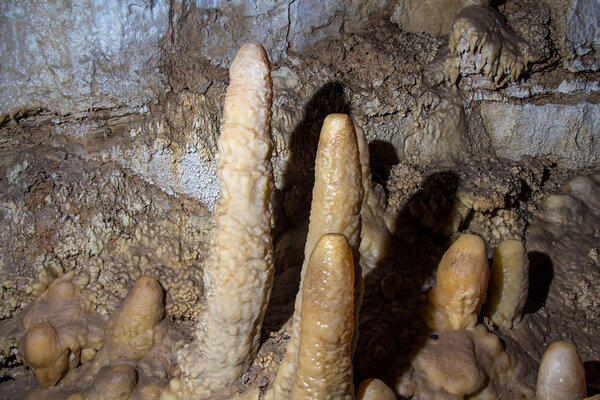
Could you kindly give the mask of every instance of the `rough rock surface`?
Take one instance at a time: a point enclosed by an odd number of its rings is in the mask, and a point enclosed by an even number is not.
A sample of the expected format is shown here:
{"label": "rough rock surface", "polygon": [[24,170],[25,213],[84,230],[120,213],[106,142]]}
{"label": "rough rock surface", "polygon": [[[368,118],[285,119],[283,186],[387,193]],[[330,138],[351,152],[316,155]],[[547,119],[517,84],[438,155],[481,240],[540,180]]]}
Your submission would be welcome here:
{"label": "rough rock surface", "polygon": [[[495,87],[488,77],[473,68],[453,86],[426,77],[448,45],[448,36],[404,32],[388,20],[397,3],[382,0],[318,2],[322,8],[300,1],[107,2],[97,9],[85,2],[64,9],[53,3],[3,2],[0,11],[0,85],[0,327],[0,396],[33,385],[33,375],[16,357],[15,320],[20,310],[45,290],[51,280],[70,271],[88,279],[81,293],[103,316],[113,312],[137,277],[144,274],[157,278],[165,289],[167,315],[184,326],[200,316],[204,305],[201,271],[212,229],[211,209],[219,194],[214,161],[229,61],[243,41],[261,40],[273,61],[273,118],[275,191],[273,199],[276,270],[272,300],[266,313],[262,348],[246,374],[222,392],[222,398],[264,393],[274,379],[287,342],[287,331],[280,328],[293,311],[310,201],[318,136],[324,118],[331,113],[348,113],[367,134],[374,182],[386,188],[387,211],[395,216],[394,253],[367,276],[354,378],[379,377],[393,382],[419,346],[430,339],[420,319],[427,293],[434,285],[436,264],[449,243],[460,233],[476,233],[485,240],[489,258],[502,239],[524,239],[532,266],[531,293],[523,321],[511,331],[495,330],[511,350],[528,358],[534,368],[551,341],[567,339],[576,343],[585,364],[590,395],[599,391],[598,256],[598,201],[580,187],[598,188],[586,180],[568,184],[571,177],[594,175],[600,167],[598,138],[600,89],[597,36],[598,2],[587,0],[510,0],[492,3],[527,45],[530,63],[519,80]],[[555,201],[554,194],[567,194],[575,200]]]}
{"label": "rough rock surface", "polygon": [[83,293],[99,312],[106,314],[115,307],[135,279],[145,273],[158,277],[169,292],[168,311],[183,318],[193,318],[196,313],[194,303],[201,295],[201,280],[195,267],[201,264],[211,225],[210,217],[203,207],[182,197],[178,199],[169,196],[140,180],[128,176],[118,167],[108,164],[100,166],[91,164],[65,149],[33,146],[18,153],[2,150],[3,170],[1,204],[3,229],[1,239],[2,256],[0,263],[3,279],[1,289],[3,319],[12,316],[16,310],[33,300],[56,277],[73,270],[86,276],[88,280]]}
{"label": "rough rock surface", "polygon": [[0,95],[5,99],[0,106],[0,116],[25,114],[33,110],[46,109],[64,114],[79,113],[91,109],[124,107],[135,109],[157,101],[170,91],[167,72],[171,51],[169,47],[187,46],[186,26],[196,31],[192,47],[182,50],[205,58],[215,65],[227,67],[242,44],[249,41],[261,41],[274,62],[279,62],[288,50],[301,51],[326,38],[339,37],[343,29],[356,30],[362,27],[371,15],[383,13],[388,0],[352,1],[315,1],[298,0],[221,2],[217,1],[155,1],[129,0],[102,2],[84,1],[71,4],[47,2],[38,5],[31,2],[8,1],[0,5],[0,57],[4,60],[0,68]]}
{"label": "rough rock surface", "polygon": [[[599,217],[598,206],[598,196],[600,192],[600,176],[596,174],[589,176],[580,176],[567,180],[563,185],[563,193],[547,196],[542,199],[526,232],[527,248],[531,262],[530,269],[530,294],[526,310],[525,323],[518,326],[514,335],[536,359],[540,359],[547,346],[557,340],[568,340],[577,344],[578,350],[585,361],[595,358],[600,344],[597,332],[600,318],[600,300],[596,294],[600,288],[600,273],[598,252],[600,243],[598,228]],[[576,330],[565,329],[564,326],[578,326]],[[598,385],[597,376],[594,384]],[[558,325],[555,321],[562,321]]]}
{"label": "rough rock surface", "polygon": [[568,164],[576,166],[584,166],[600,162],[600,132],[597,128],[600,124],[600,105],[592,103],[583,102],[572,105],[566,104],[507,104],[484,102],[481,105],[481,114],[485,128],[490,137],[494,149],[498,156],[517,161],[525,156],[546,158],[560,164]]}
{"label": "rough rock surface", "polygon": [[390,18],[391,22],[396,23],[402,30],[419,33],[424,32],[434,34],[447,34],[450,32],[455,16],[462,7],[469,5],[482,5],[489,6],[490,0],[400,0],[396,5]]}
{"label": "rough rock surface", "polygon": [[567,68],[575,72],[585,70],[600,71],[600,59],[597,52],[600,50],[600,21],[597,16],[600,15],[600,2],[593,0],[578,0],[571,3],[568,8],[567,17],[568,32],[566,38],[566,45],[570,56],[566,63]]}
{"label": "rough rock surface", "polygon": [[160,44],[169,28],[169,3],[163,0],[148,2],[133,0],[123,2],[115,0],[106,2],[83,1],[74,3],[52,2],[41,3],[13,1],[3,2],[0,6],[0,57],[3,61],[0,67],[0,95],[3,99],[0,110],[0,116],[38,109],[49,109],[65,114],[76,113],[95,108],[135,107],[153,101],[165,90],[164,83],[165,75],[160,71],[162,54]]}

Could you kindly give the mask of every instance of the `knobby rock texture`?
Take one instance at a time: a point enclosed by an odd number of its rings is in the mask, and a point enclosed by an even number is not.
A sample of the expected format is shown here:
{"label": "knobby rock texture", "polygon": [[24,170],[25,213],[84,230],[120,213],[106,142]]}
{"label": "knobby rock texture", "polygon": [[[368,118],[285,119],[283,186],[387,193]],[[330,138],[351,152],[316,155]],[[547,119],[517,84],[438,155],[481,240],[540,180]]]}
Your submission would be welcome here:
{"label": "knobby rock texture", "polygon": [[[219,220],[218,144],[231,63],[244,42],[261,42],[271,62],[272,96],[271,118],[273,185],[264,217],[272,228],[273,285],[262,325],[247,346],[257,354],[244,363],[215,398],[264,398],[273,386],[291,334],[287,321],[292,317],[303,263],[313,249],[305,250],[320,131],[328,114],[346,114],[364,135],[369,153],[370,183],[362,189],[371,207],[363,236],[381,238],[386,244],[372,243],[366,262],[354,259],[366,275],[353,360],[355,394],[363,379],[378,378],[404,397],[439,395],[425,371],[452,372],[438,368],[436,346],[444,342],[472,368],[472,379],[451,388],[443,378],[444,391],[455,395],[481,389],[493,378],[516,390],[506,396],[534,398],[536,377],[505,373],[505,364],[535,371],[552,342],[574,343],[584,368],[588,397],[600,391],[598,350],[600,346],[600,241],[597,230],[600,218],[600,140],[597,126],[600,113],[600,9],[596,0],[445,1],[437,10],[431,1],[388,0],[182,2],[127,0],[71,3],[6,1],[0,5],[0,339],[0,398],[43,398],[41,385],[52,385],[83,366],[96,378],[63,390],[64,397],[104,398],[110,387],[130,399],[159,398],[166,387],[179,392],[177,352],[194,341],[215,292],[210,251]],[[514,274],[528,290],[527,300],[507,292],[486,296],[514,300],[511,310],[521,308],[520,316],[498,319],[486,304],[469,334],[432,330],[424,322],[440,259],[452,244],[464,233],[480,236],[493,273],[494,251],[507,239],[524,243],[529,276]],[[152,278],[162,287],[162,316],[136,334],[120,319],[136,280]],[[56,311],[69,304],[64,316],[77,315],[76,321],[59,319],[61,312],[30,311],[51,297]],[[62,279],[75,290],[62,297],[47,296]],[[50,355],[27,361],[28,348],[45,347]],[[110,336],[107,323],[131,333],[132,337]],[[78,333],[84,320],[89,330],[67,343],[67,329]],[[127,348],[150,335],[130,354],[101,348]],[[31,331],[27,347],[18,341]]]}

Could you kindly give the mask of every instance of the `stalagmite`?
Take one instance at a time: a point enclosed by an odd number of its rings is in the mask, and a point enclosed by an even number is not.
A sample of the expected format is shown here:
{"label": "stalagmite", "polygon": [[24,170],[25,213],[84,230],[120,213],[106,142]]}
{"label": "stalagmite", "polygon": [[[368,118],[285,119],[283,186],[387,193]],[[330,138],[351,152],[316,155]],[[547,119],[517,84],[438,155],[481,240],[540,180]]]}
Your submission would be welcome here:
{"label": "stalagmite", "polygon": [[428,338],[422,343],[411,358],[409,364],[397,379],[394,386],[395,391],[404,398],[419,399],[500,399],[523,400],[532,399],[534,392],[529,382],[529,375],[533,366],[507,352],[499,338],[488,331],[482,323],[470,329],[442,330],[431,331]]}
{"label": "stalagmite", "polygon": [[460,237],[445,253],[438,267],[436,285],[429,293],[429,307],[426,317],[427,325],[432,329],[461,329],[474,327],[485,298],[488,283],[489,269],[485,244],[480,237],[472,234],[465,234]]}
{"label": "stalagmite", "polygon": [[[300,287],[296,300],[290,340],[287,346],[286,354],[281,364],[270,396],[277,400],[289,398],[294,383],[300,337],[303,281],[309,257],[318,239],[326,233],[339,233],[345,235],[353,252],[355,269],[358,265],[358,249],[360,245],[361,223],[360,211],[363,199],[363,191],[361,167],[356,136],[351,118],[342,114],[334,114],[328,116],[324,121],[317,152],[315,170],[315,180],[308,235],[306,240]],[[358,310],[362,291],[360,274],[357,270],[355,286],[355,320],[358,321]]]}
{"label": "stalagmite", "polygon": [[56,330],[49,324],[44,322],[35,325],[26,333],[24,344],[24,354],[29,364],[33,369],[37,379],[42,387],[47,387],[55,385],[64,375],[68,370],[69,350],[60,343]]}
{"label": "stalagmite", "polygon": [[392,251],[392,239],[391,228],[393,224],[393,218],[385,212],[385,202],[383,188],[373,185],[370,164],[370,160],[368,144],[364,131],[360,127],[355,126],[356,135],[358,144],[363,188],[364,194],[361,210],[361,223],[362,221],[360,251],[362,272],[364,277],[370,270],[376,267],[380,261],[391,255]]}
{"label": "stalagmite", "polygon": [[536,400],[582,400],[586,395],[586,387],[585,372],[583,364],[575,346],[567,342],[559,341],[551,345],[546,351],[541,361],[538,376],[536,395]]}
{"label": "stalagmite", "polygon": [[148,355],[151,349],[164,338],[167,329],[154,329],[163,321],[164,313],[163,290],[159,282],[150,277],[141,277],[136,282],[121,305],[111,316],[108,323],[108,352],[110,360],[114,365],[120,362],[136,361]]}
{"label": "stalagmite", "polygon": [[525,248],[520,240],[509,239],[502,242],[495,251],[493,265],[491,271],[486,308],[491,320],[499,327],[505,329],[510,329],[521,320],[524,307],[527,299],[529,279],[529,262]]}
{"label": "stalagmite", "polygon": [[367,379],[361,383],[357,391],[356,396],[356,400],[395,400],[397,399],[396,395],[391,388],[382,381],[378,379]]}
{"label": "stalagmite", "polygon": [[301,317],[301,334],[299,343],[296,375],[291,397],[295,400],[312,399],[330,399],[349,400],[353,399],[352,349],[352,339],[354,328],[354,265],[352,251],[345,236],[338,234],[329,234],[323,236],[316,244],[308,262],[304,279]]}
{"label": "stalagmite", "polygon": [[111,368],[109,367],[102,371],[96,379],[93,386],[84,394],[83,399],[88,400],[128,400],[134,389],[138,381],[138,376],[136,370],[128,365],[122,364]]}
{"label": "stalagmite", "polygon": [[194,332],[195,340],[178,352],[178,360],[181,370],[182,398],[189,399],[205,398],[240,377],[249,366],[258,349],[261,326],[271,290],[273,274],[270,199],[273,186],[273,175],[271,162],[272,140],[270,135],[272,90],[269,59],[260,44],[250,43],[244,45],[238,52],[230,67],[230,82],[225,100],[224,119],[218,143],[219,151],[218,174],[222,196],[215,206],[216,231],[204,277],[207,299],[207,309]]}
{"label": "stalagmite", "polygon": [[100,315],[90,310],[88,302],[83,298],[77,286],[73,283],[74,273],[70,272],[59,278],[55,279],[33,304],[26,311],[23,316],[22,321],[24,336],[22,340],[22,349],[27,363],[32,367],[41,386],[46,387],[56,385],[69,371],[74,369],[80,364],[86,364],[94,358],[97,352],[104,347],[106,324]]}

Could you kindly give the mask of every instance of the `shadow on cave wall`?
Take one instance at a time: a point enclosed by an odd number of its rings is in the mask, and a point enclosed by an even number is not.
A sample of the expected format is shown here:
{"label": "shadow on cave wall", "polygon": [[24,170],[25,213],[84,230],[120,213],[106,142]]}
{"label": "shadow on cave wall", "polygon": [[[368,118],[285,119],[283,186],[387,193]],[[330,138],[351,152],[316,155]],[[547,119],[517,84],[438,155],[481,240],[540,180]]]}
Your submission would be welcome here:
{"label": "shadow on cave wall", "polygon": [[372,181],[377,183],[385,187],[387,181],[390,177],[392,167],[400,162],[396,148],[389,142],[381,140],[372,140],[369,144],[370,165],[372,177]]}
{"label": "shadow on cave wall", "polygon": [[554,278],[554,267],[551,259],[547,254],[536,251],[528,252],[529,264],[529,277],[528,296],[524,311],[524,314],[529,314],[537,312],[545,305],[553,278]]}
{"label": "shadow on cave wall", "polygon": [[281,190],[274,190],[274,243],[276,268],[271,299],[265,317],[263,327],[263,336],[273,331],[277,331],[293,314],[294,302],[299,286],[300,272],[304,256],[304,244],[306,239],[314,179],[314,167],[319,138],[324,119],[330,114],[337,113],[351,114],[351,108],[349,102],[344,93],[344,86],[339,82],[329,82],[316,91],[304,108],[302,120],[298,123],[291,134],[290,159],[287,169],[283,174],[283,180],[287,186]]}
{"label": "shadow on cave wall", "polygon": [[[378,375],[387,364],[392,363],[395,370],[405,369],[410,359],[427,337],[429,331],[422,321],[421,314],[426,303],[424,296],[431,287],[431,277],[443,252],[448,245],[448,239],[440,232],[446,232],[457,186],[457,178],[452,172],[438,172],[427,177],[422,184],[422,189],[411,198],[398,216],[398,228],[393,242],[394,254],[365,277],[365,295],[361,311],[359,339],[355,359],[357,380]],[[274,238],[276,268],[271,299],[265,317],[263,328],[264,337],[277,330],[291,317],[298,288],[314,180],[314,166],[320,131],[325,117],[333,112],[350,114],[351,109],[344,93],[344,87],[338,82],[331,82],[320,88],[306,105],[303,117],[292,133],[290,163],[283,180],[288,186],[276,192],[274,197],[275,221]],[[369,144],[373,181],[383,184],[389,179],[390,167],[399,162],[396,151],[391,144],[381,141],[373,141]]]}
{"label": "shadow on cave wall", "polygon": [[600,360],[592,360],[584,363],[585,372],[586,380],[588,386],[587,391],[587,396],[592,396],[600,394]]}
{"label": "shadow on cave wall", "polygon": [[[430,174],[421,184],[421,188],[407,203],[398,216],[392,254],[365,277],[365,294],[361,310],[359,338],[355,358],[355,378],[357,382],[373,376],[386,377],[385,371],[396,377],[407,368],[410,361],[431,333],[421,318],[428,301],[426,295],[434,283],[432,277],[442,254],[448,248],[451,217],[459,178],[454,173],[447,171]],[[328,114],[352,112],[340,82],[331,82],[320,88],[305,106],[303,117],[292,133],[290,163],[283,180],[288,186],[274,193],[275,226],[274,237],[276,268],[271,298],[263,324],[263,338],[280,329],[293,313],[295,297],[297,293],[307,231],[314,177],[314,165],[319,136],[324,119]],[[383,184],[388,180],[391,166],[399,162],[396,151],[391,144],[381,141],[373,141],[369,144],[373,181]]]}
{"label": "shadow on cave wall", "polygon": [[429,175],[422,183],[422,189],[413,195],[399,214],[393,246],[394,253],[365,277],[365,294],[361,310],[360,327],[357,350],[355,358],[355,376],[356,382],[375,376],[384,377],[398,376],[406,370],[412,357],[422,346],[430,333],[422,318],[427,302],[426,295],[434,282],[431,278],[437,268],[438,261],[449,244],[448,237],[441,233],[447,231],[448,216],[452,210],[458,179],[452,172],[440,172]]}
{"label": "shadow on cave wall", "polygon": [[502,5],[506,4],[506,0],[491,0],[490,2],[490,6],[495,9],[497,10],[500,5]]}

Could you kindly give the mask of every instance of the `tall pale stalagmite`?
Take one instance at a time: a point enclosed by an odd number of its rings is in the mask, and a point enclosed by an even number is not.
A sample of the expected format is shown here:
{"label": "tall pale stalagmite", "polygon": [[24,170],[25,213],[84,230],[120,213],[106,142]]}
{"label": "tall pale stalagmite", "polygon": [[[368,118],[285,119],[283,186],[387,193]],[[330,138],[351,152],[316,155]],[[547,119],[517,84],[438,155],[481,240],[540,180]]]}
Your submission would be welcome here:
{"label": "tall pale stalagmite", "polygon": [[204,276],[207,299],[207,308],[196,329],[194,341],[177,353],[181,372],[182,391],[180,396],[185,399],[198,399],[205,398],[240,377],[249,366],[258,349],[261,326],[272,286],[273,270],[270,200],[273,184],[273,176],[271,160],[272,140],[270,136],[272,92],[269,60],[262,46],[256,43],[247,43],[239,50],[230,67],[230,82],[225,99],[224,120],[218,142],[219,153],[218,168],[221,196],[215,207],[216,229]]}
{"label": "tall pale stalagmite", "polygon": [[299,344],[296,376],[291,398],[295,400],[314,399],[328,399],[349,400],[354,399],[352,364],[352,341],[354,322],[354,266],[352,250],[346,238],[340,234],[326,234],[316,244],[308,262],[304,279],[302,303],[301,334]]}
{"label": "tall pale stalagmite", "polygon": [[[315,180],[308,233],[305,248],[300,287],[296,300],[290,340],[287,346],[286,354],[280,366],[271,395],[273,399],[281,400],[289,398],[295,378],[295,371],[298,359],[298,348],[300,336],[303,282],[309,257],[318,239],[326,233],[341,233],[347,238],[354,257],[355,268],[358,268],[358,249],[360,245],[361,223],[360,215],[363,196],[363,188],[361,178],[361,167],[354,125],[350,117],[343,114],[331,114],[324,120],[317,151],[315,169]],[[360,305],[361,275],[358,271],[355,282],[355,293],[358,298],[355,302],[355,318],[358,322],[357,311]]]}

